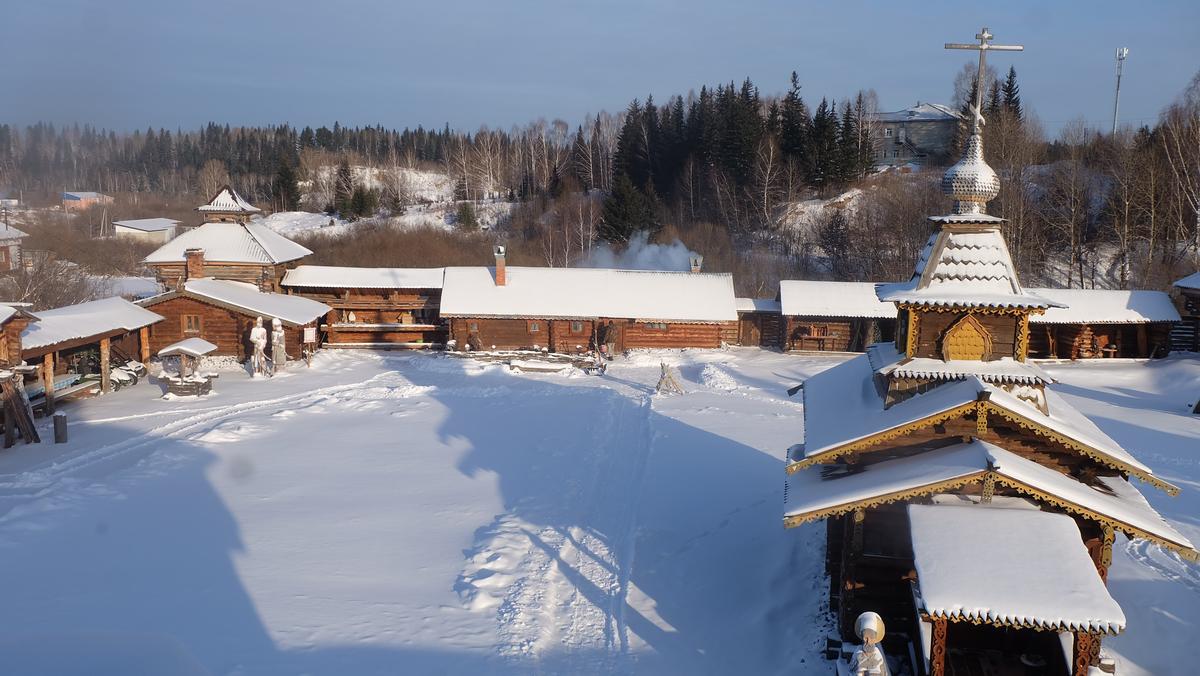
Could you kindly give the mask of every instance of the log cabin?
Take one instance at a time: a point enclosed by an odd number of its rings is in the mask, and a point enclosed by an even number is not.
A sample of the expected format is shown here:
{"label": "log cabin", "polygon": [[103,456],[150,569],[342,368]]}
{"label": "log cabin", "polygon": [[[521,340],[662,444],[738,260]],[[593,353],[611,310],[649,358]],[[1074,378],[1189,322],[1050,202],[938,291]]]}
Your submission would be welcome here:
{"label": "log cabin", "polygon": [[1174,328],[1172,334],[1172,349],[1183,351],[1200,352],[1200,271],[1180,279],[1173,283],[1172,292],[1177,309],[1182,319]]}
{"label": "log cabin", "polygon": [[282,285],[287,293],[326,303],[332,310],[326,318],[326,346],[337,348],[424,348],[441,347],[446,341],[446,331],[439,314],[444,274],[444,268],[368,268],[301,265],[286,272]]}
{"label": "log cabin", "polygon": [[1064,306],[1048,308],[1043,314],[1030,316],[1029,356],[1035,358],[1082,359],[1111,357],[1144,358],[1165,356],[1171,348],[1171,333],[1180,316],[1168,294],[1161,291],[1143,290],[1062,289],[1030,288],[1030,292]]}
{"label": "log cabin", "polygon": [[784,333],[783,349],[791,351],[846,352],[862,352],[873,342],[891,340],[895,333],[896,311],[894,304],[880,302],[875,295],[875,282],[843,282],[792,280],[780,281],[779,293]]}
{"label": "log cabin", "polygon": [[[257,286],[243,282],[202,277],[185,280],[177,289],[139,302],[140,306],[152,308],[166,320],[153,326],[148,337],[151,351],[155,353],[169,345],[188,338],[200,338],[216,345],[215,356],[231,356],[243,362],[253,356],[253,347],[249,341],[249,333],[260,316],[269,329],[272,318],[280,318],[285,331],[286,351],[290,359],[301,358],[306,328],[315,337],[321,319],[332,310],[328,305],[303,297],[262,291]],[[268,346],[268,354],[273,346]]]}
{"label": "log cabin", "polygon": [[910,281],[877,286],[878,300],[895,304],[898,318],[895,341],[872,344],[867,352],[809,378],[803,384],[804,440],[787,450],[783,521],[786,528],[824,519],[830,603],[843,639],[852,639],[854,618],[868,609],[882,615],[890,628],[882,647],[906,672],[940,676],[965,673],[1027,673],[1028,665],[1039,665],[1043,674],[1090,676],[1099,670],[1102,638],[1125,629],[1125,615],[1106,587],[1116,533],[1151,542],[1192,561],[1200,558],[1192,542],[1158,514],[1131,480],[1174,495],[1179,492],[1072,406],[1040,368],[1028,362],[1032,318],[1064,305],[1021,286],[1001,230],[1005,220],[986,214],[986,203],[999,193],[999,180],[983,158],[981,129],[977,118],[962,159],[947,171],[941,186],[955,204],[950,214],[929,219],[939,227],[922,252]]}
{"label": "log cabin", "polygon": [[254,284],[266,292],[280,292],[283,275],[297,261],[313,252],[249,218],[260,212],[228,186],[224,186],[207,204],[198,207],[205,220],[201,225],[190,229],[164,244],[145,258],[143,262],[152,269],[159,283],[168,289],[175,289],[187,279],[203,276],[187,269],[190,258],[200,251],[203,255],[204,274],[211,277]]}
{"label": "log cabin", "polygon": [[776,299],[746,298],[736,298],[738,318],[736,344],[743,346],[751,346],[775,349],[781,349],[783,344],[784,328],[780,301]]}
{"label": "log cabin", "polygon": [[736,335],[737,315],[731,275],[722,273],[645,271],[585,268],[508,267],[503,246],[496,248],[496,267],[446,267],[440,315],[448,321],[450,338],[458,349],[534,349],[565,353],[587,352],[600,331],[618,352],[642,348],[720,348],[724,337]]}
{"label": "log cabin", "polygon": [[148,335],[150,328],[163,320],[163,316],[118,297],[112,297],[34,313],[21,332],[19,343],[22,359],[41,367],[32,391],[45,393],[46,412],[53,411],[55,395],[72,386],[84,375],[96,374],[100,375],[100,392],[110,391],[110,369],[128,361],[146,362],[150,356]]}

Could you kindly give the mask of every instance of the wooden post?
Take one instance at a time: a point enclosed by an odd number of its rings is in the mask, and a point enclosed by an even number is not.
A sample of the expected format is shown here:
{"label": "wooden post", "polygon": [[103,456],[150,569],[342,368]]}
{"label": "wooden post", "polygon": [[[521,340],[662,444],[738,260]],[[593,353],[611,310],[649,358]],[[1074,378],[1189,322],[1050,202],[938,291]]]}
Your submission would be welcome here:
{"label": "wooden post", "polygon": [[67,426],[67,418],[65,412],[56,412],[53,416],[54,442],[57,444],[66,443],[68,439]]}
{"label": "wooden post", "polygon": [[13,416],[10,412],[11,408],[16,406],[18,402],[13,402],[8,406],[3,407],[4,429],[4,438],[3,447],[6,449],[11,448],[15,443],[15,423]]}
{"label": "wooden post", "polygon": [[42,372],[43,384],[45,392],[45,404],[44,413],[48,415],[52,414],[54,410],[54,352],[49,352],[44,355],[43,361]]}
{"label": "wooden post", "polygon": [[931,641],[930,662],[930,676],[946,676],[945,661],[947,650],[947,627],[948,621],[944,618],[932,618],[933,632]]}
{"label": "wooden post", "polygon": [[101,393],[108,393],[111,388],[110,359],[110,339],[106,337],[101,339],[99,344],[101,381]]}
{"label": "wooden post", "polygon": [[1087,676],[1091,662],[1093,649],[1093,644],[1097,642],[1097,637],[1090,633],[1086,632],[1075,632],[1075,645],[1072,676]]}
{"label": "wooden post", "polygon": [[139,331],[139,355],[140,361],[144,364],[148,362],[150,358],[150,328],[148,327],[142,327]]}

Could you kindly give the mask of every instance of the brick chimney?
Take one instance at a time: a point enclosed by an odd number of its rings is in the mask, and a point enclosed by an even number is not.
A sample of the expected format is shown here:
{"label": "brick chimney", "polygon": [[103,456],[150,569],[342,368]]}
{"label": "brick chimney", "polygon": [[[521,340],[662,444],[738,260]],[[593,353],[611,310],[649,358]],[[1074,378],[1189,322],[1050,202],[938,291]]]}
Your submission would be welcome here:
{"label": "brick chimney", "polygon": [[186,263],[185,279],[193,279],[205,277],[205,266],[204,249],[200,248],[190,248],[184,251]]}
{"label": "brick chimney", "polygon": [[690,257],[690,271],[693,273],[697,273],[701,272],[702,268],[703,260],[703,256],[697,254]]}
{"label": "brick chimney", "polygon": [[505,247],[502,245],[496,245],[494,249],[495,257],[495,284],[498,286],[506,286],[506,274]]}

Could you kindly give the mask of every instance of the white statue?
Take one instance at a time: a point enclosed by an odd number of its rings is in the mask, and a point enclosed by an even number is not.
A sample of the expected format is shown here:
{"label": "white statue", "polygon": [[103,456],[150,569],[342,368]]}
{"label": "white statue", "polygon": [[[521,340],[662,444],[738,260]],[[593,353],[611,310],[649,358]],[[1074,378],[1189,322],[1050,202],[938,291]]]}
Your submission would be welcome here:
{"label": "white statue", "polygon": [[250,341],[253,347],[252,366],[255,374],[266,374],[266,360],[265,351],[267,344],[268,337],[267,332],[263,325],[263,318],[260,316],[256,318],[255,326],[250,333]]}
{"label": "white statue", "polygon": [[272,370],[273,372],[283,368],[286,364],[287,359],[284,328],[279,318],[272,319],[272,332],[271,336],[272,346]]}
{"label": "white statue", "polygon": [[850,673],[856,676],[890,676],[885,656],[879,645],[883,638],[885,633],[884,623],[881,617],[876,613],[868,611],[861,614],[858,618],[855,625],[856,633],[863,642],[861,647],[853,654],[850,664]]}

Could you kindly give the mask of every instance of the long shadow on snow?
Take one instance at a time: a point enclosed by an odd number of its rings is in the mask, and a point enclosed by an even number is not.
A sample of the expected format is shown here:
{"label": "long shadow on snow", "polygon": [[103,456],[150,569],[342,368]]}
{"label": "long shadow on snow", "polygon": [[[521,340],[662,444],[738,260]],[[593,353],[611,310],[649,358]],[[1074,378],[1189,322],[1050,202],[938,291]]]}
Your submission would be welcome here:
{"label": "long shadow on snow", "polygon": [[[655,412],[642,384],[630,395],[605,386],[604,379],[563,381],[559,375],[513,375],[495,368],[466,377],[466,365],[448,360],[433,369],[414,363],[400,371],[415,384],[436,386],[431,395],[445,405],[449,413],[438,431],[443,439],[466,439],[470,449],[459,465],[468,476],[480,470],[496,473],[506,513],[477,531],[475,549],[465,554],[487,554],[489,542],[512,516],[521,520],[532,551],[542,550],[572,588],[603,616],[603,633],[618,671],[656,673],[727,673],[745,667],[747,656],[784,654],[774,610],[791,602],[786,593],[771,593],[793,542],[781,527],[782,453],[779,449],[758,450]],[[538,665],[549,670],[580,668],[569,654],[552,653]],[[639,651],[636,660],[621,661],[630,633],[652,649]],[[580,536],[599,541],[568,561],[563,556],[565,541],[578,548]],[[547,621],[536,601],[518,610]],[[637,603],[644,613],[629,604],[631,586],[649,599]],[[598,576],[589,562],[597,560],[610,577]],[[447,364],[454,364],[465,374],[459,378]],[[769,599],[766,609],[752,600]]]}

